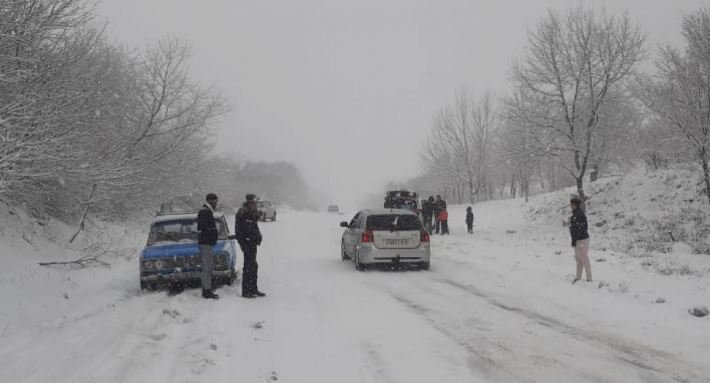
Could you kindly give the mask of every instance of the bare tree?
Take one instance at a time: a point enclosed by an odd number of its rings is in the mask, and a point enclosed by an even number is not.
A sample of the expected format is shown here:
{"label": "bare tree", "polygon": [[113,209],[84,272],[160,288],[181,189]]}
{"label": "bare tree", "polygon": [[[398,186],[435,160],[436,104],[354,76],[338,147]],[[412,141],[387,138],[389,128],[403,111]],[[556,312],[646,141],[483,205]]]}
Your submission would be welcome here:
{"label": "bare tree", "polygon": [[654,77],[641,75],[638,90],[639,97],[647,108],[653,111],[665,122],[665,126],[682,135],[688,148],[694,155],[702,170],[706,196],[710,199],[710,50],[710,9],[703,8],[685,17],[682,24],[682,33],[686,44],[683,51],[667,46],[661,49],[661,55],[657,62],[658,70]]}
{"label": "bare tree", "polygon": [[643,46],[645,35],[625,16],[610,16],[603,12],[599,13],[579,6],[563,16],[551,11],[529,35],[528,53],[513,67],[512,78],[517,91],[508,101],[508,115],[531,130],[529,136],[534,144],[535,151],[557,159],[556,163],[565,169],[574,179],[580,196],[584,202],[584,178],[590,165],[594,150],[599,144],[594,142],[603,138],[601,126],[611,127],[602,111],[624,85],[625,81],[636,65],[644,57]]}
{"label": "bare tree", "polygon": [[435,115],[433,129],[425,144],[424,163],[427,172],[445,176],[449,180],[448,184],[454,189],[459,185],[465,185],[467,190],[467,199],[472,202],[478,199],[485,199],[490,198],[492,192],[489,181],[492,165],[493,139],[497,121],[492,96],[487,93],[477,101],[468,91],[463,90],[456,97],[453,108],[444,108]]}
{"label": "bare tree", "polygon": [[82,39],[89,44],[80,49],[71,42],[77,40],[77,35],[85,35],[83,28],[91,19],[91,8],[80,0],[8,0],[0,5],[0,194],[20,188],[36,179],[53,176],[62,159],[66,157],[66,145],[77,131],[75,124],[67,124],[68,118],[81,103],[76,101],[76,94],[70,92],[61,84],[67,78],[57,75],[85,55],[90,49],[91,39]]}
{"label": "bare tree", "polygon": [[499,173],[509,178],[509,193],[511,197],[515,197],[519,194],[528,199],[530,194],[530,189],[531,179],[535,170],[539,165],[542,156],[537,153],[531,145],[531,140],[528,135],[529,131],[527,127],[512,121],[506,121],[503,125],[499,134],[498,153],[498,163]]}
{"label": "bare tree", "polygon": [[[175,39],[166,38],[161,40],[141,57],[128,63],[122,85],[128,88],[128,98],[118,97],[121,103],[107,109],[107,116],[113,116],[112,121],[102,120],[104,129],[88,138],[87,144],[93,144],[97,151],[89,151],[92,156],[84,155],[83,160],[97,157],[99,166],[90,167],[91,171],[84,171],[81,167],[76,173],[82,178],[86,197],[79,202],[84,208],[79,227],[81,228],[90,205],[112,199],[120,192],[122,198],[133,198],[142,193],[142,200],[153,201],[146,196],[163,195],[167,197],[183,194],[186,185],[195,185],[186,181],[207,176],[203,173],[189,173],[206,160],[206,153],[210,146],[207,142],[212,124],[227,111],[224,99],[210,88],[204,88],[190,79],[187,63],[190,51],[188,46]],[[182,180],[177,184],[170,180]]]}
{"label": "bare tree", "polygon": [[78,228],[72,240],[81,232],[89,215],[102,212],[121,213],[156,204],[160,198],[182,194],[188,190],[197,190],[212,173],[207,172],[211,163],[208,154],[213,145],[211,127],[227,110],[225,101],[217,92],[192,80],[189,74],[189,47],[175,39],[163,39],[141,54],[135,54],[107,41],[104,30],[93,25],[94,7],[91,0],[7,0],[0,3],[0,195],[16,202],[23,202],[35,212],[78,221]]}

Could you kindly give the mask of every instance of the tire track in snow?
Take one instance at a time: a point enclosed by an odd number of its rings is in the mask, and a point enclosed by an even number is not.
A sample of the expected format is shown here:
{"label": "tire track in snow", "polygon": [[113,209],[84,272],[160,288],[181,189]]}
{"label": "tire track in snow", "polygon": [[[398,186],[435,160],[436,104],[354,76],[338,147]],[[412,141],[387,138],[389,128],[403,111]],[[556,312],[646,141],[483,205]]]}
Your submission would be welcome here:
{"label": "tire track in snow", "polygon": [[[497,381],[504,378],[500,373],[504,370],[504,366],[497,363],[490,353],[486,352],[484,347],[477,346],[463,338],[438,321],[431,315],[432,311],[427,308],[391,291],[392,297],[418,315],[423,316],[433,328],[466,351],[469,356],[467,359],[469,371],[477,375],[482,373],[487,378]],[[505,380],[510,380],[521,381],[519,376],[514,376],[511,374],[504,374]]]}
{"label": "tire track in snow", "polygon": [[[674,355],[639,344],[607,335],[583,330],[569,325],[551,317],[525,309],[504,303],[482,292],[472,285],[459,283],[450,279],[442,279],[437,282],[454,287],[484,300],[488,303],[503,310],[522,316],[534,321],[538,324],[582,341],[595,343],[608,349],[613,352],[616,359],[639,371],[645,375],[652,374],[659,374],[663,377],[676,382],[690,382],[708,378],[710,371],[706,371],[705,375],[699,376],[693,373],[686,377],[678,375],[678,366],[683,366],[685,371],[702,370],[702,366],[696,366],[677,359]],[[649,379],[658,379],[654,375],[648,375]],[[657,367],[658,362],[664,363],[663,367]]]}
{"label": "tire track in snow", "polygon": [[397,382],[386,372],[386,365],[376,346],[372,343],[366,340],[362,342],[362,348],[365,353],[365,357],[369,362],[369,368],[367,370],[367,374],[372,376],[374,382],[388,383],[393,383]]}
{"label": "tire track in snow", "polygon": [[[525,310],[502,302],[473,287],[453,281],[434,271],[425,279],[416,279],[417,283],[403,285],[402,281],[380,280],[377,284],[395,300],[428,323],[434,329],[462,348],[470,356],[468,366],[471,371],[486,374],[491,381],[567,381],[571,378],[590,382],[629,381],[652,382],[674,382],[709,381],[699,372],[704,368],[679,361],[670,354],[601,334],[589,332],[580,332],[575,328],[551,317]],[[462,294],[475,296],[482,304],[462,305]],[[563,340],[554,349],[544,348],[548,340],[558,341]],[[677,372],[676,366],[682,366],[684,374]],[[591,356],[591,365],[583,360]],[[564,340],[571,337],[574,341],[570,343]],[[468,314],[464,313],[467,308],[472,311]],[[459,293],[451,292],[454,287]],[[625,365],[627,369],[617,369]]]}

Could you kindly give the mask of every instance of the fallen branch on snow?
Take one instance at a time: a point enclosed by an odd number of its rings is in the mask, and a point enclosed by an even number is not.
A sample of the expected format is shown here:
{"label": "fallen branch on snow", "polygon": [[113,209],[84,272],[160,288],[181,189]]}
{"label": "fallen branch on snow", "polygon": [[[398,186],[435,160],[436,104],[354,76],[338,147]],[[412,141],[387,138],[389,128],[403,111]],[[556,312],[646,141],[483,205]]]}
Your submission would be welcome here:
{"label": "fallen branch on snow", "polygon": [[65,261],[45,262],[41,262],[37,263],[41,266],[60,265],[77,265],[83,268],[88,266],[92,264],[96,264],[107,267],[111,264],[99,259],[103,254],[99,255],[95,255],[93,256],[89,255],[85,256],[73,261]]}

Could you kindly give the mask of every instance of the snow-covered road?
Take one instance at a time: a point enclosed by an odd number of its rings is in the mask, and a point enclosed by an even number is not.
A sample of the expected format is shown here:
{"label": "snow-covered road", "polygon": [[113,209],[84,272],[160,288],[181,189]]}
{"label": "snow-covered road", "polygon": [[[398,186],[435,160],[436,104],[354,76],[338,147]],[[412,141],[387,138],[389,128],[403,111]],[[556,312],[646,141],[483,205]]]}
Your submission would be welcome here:
{"label": "snow-covered road", "polygon": [[[114,265],[107,278],[95,278],[96,293],[44,322],[15,324],[0,337],[0,382],[53,382],[424,382],[710,382],[710,322],[694,318],[673,304],[659,305],[650,301],[662,279],[638,274],[638,284],[627,281],[634,272],[613,261],[593,264],[598,282],[572,286],[566,278],[573,267],[564,230],[527,231],[516,206],[489,204],[477,212],[477,233],[466,236],[461,212],[452,212],[452,236],[433,236],[431,271],[356,271],[351,263],[339,260],[340,221],[350,217],[320,213],[283,213],[278,222],[262,224],[265,240],[259,254],[259,287],[269,295],[263,299],[247,300],[239,297],[239,287],[221,288],[219,301],[204,301],[194,289],[175,296],[138,292],[135,259]],[[676,281],[684,297],[691,291],[707,295],[707,282]],[[43,304],[40,297],[23,305]]]}

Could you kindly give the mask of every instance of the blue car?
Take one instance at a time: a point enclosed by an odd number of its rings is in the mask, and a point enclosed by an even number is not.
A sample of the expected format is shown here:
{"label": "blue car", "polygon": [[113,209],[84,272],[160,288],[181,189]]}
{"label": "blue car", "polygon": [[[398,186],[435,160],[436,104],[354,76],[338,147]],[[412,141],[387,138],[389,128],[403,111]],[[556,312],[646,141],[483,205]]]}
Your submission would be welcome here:
{"label": "blue car", "polygon": [[[201,274],[201,258],[199,254],[197,224],[197,212],[181,214],[167,214],[159,215],[152,221],[146,247],[140,252],[140,277],[141,289],[155,289],[167,285],[178,285],[199,286]],[[230,238],[228,225],[223,213],[216,212],[215,218],[219,235],[218,242],[213,246],[215,257],[215,268],[213,273],[214,283],[232,285],[237,278],[236,257],[237,251],[236,241]]]}

